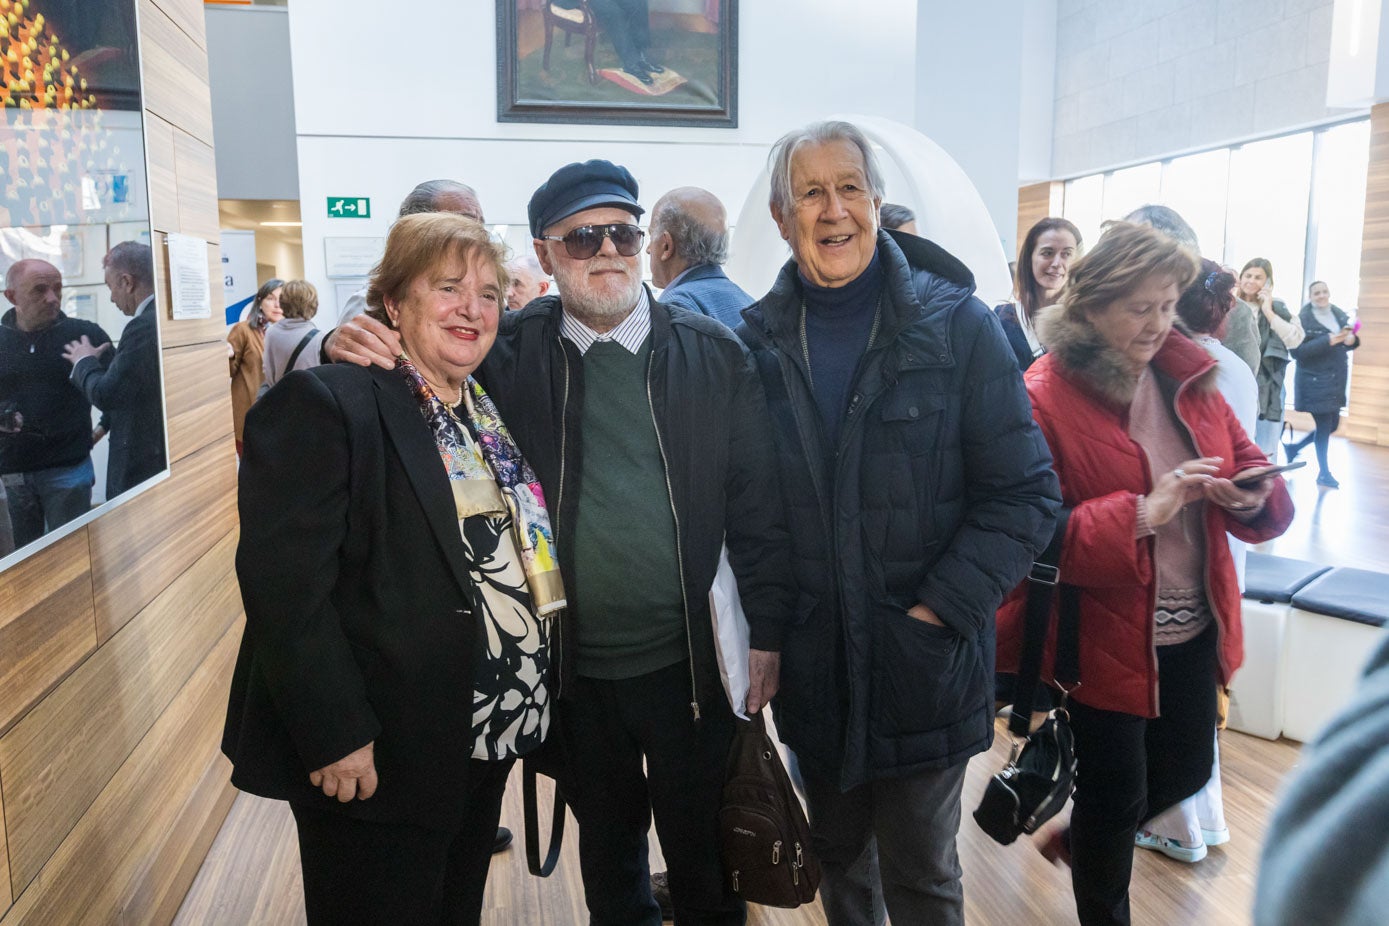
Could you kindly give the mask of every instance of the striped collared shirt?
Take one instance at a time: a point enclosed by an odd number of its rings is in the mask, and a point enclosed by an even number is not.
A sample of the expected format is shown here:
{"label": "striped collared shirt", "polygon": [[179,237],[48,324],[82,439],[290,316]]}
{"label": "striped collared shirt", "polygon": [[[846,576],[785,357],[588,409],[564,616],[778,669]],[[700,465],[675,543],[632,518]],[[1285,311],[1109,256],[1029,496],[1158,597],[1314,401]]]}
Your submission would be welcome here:
{"label": "striped collared shirt", "polygon": [[651,330],[650,313],[650,304],[646,289],[643,284],[636,307],[621,323],[607,333],[599,334],[577,319],[566,310],[562,312],[562,334],[576,345],[581,355],[585,354],[591,345],[598,341],[615,341],[635,355]]}

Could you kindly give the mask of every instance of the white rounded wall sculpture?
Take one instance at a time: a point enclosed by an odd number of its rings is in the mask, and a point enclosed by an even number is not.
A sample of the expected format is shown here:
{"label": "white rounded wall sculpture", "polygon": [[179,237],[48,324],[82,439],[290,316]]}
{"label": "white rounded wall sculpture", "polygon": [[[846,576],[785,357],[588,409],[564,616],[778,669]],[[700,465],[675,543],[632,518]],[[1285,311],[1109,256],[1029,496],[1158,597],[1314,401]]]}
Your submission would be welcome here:
{"label": "white rounded wall sculpture", "polygon": [[[916,129],[896,121],[876,116],[838,115],[830,118],[855,123],[875,146],[886,179],[886,200],[907,206],[916,212],[918,233],[938,244],[967,265],[975,275],[977,295],[990,307],[1011,299],[1011,282],[1008,272],[1009,257],[1004,252],[999,235],[981,197],[964,171],[942,148]],[[735,226],[731,256],[725,269],[729,276],[755,298],[767,293],[790,253],[771,216],[768,205],[770,186],[769,168],[765,166],[743,204]]]}

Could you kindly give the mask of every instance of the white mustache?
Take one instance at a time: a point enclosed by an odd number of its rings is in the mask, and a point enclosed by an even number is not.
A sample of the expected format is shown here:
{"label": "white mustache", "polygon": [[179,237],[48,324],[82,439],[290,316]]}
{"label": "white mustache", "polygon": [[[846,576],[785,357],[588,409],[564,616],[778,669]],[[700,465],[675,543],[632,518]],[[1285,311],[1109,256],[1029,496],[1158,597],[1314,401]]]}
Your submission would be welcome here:
{"label": "white mustache", "polygon": [[615,262],[591,263],[588,269],[589,274],[611,271],[617,271],[627,273],[629,269],[625,263],[620,261]]}

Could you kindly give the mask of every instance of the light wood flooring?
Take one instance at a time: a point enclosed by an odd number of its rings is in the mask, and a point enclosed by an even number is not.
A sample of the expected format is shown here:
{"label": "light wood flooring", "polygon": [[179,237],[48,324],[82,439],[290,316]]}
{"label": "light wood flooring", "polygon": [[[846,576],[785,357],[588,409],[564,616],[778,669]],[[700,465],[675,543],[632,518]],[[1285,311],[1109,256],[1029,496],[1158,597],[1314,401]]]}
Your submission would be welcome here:
{"label": "light wood flooring", "polygon": [[[1228,731],[1221,740],[1225,804],[1233,840],[1196,865],[1183,865],[1146,850],[1136,854],[1132,894],[1135,924],[1237,926],[1248,923],[1262,834],[1281,779],[1296,766],[1300,745],[1287,741],[1272,742]],[[175,921],[180,926],[291,926],[305,922],[292,819],[283,805],[240,794]],[[1344,488],[1334,491],[1317,488],[1315,462],[1289,480],[1299,514],[1285,536],[1262,547],[1266,551],[1339,565],[1389,570],[1389,450],[1335,440],[1330,464]],[[1068,873],[1047,863],[1028,839],[1003,848],[984,836],[969,816],[990,776],[1007,756],[1007,737],[1000,734],[991,753],[975,758],[967,776],[959,844],[963,867],[968,921],[976,926],[1074,923]],[[586,922],[572,817],[560,866],[551,879],[530,878],[520,844],[521,814],[518,770],[506,794],[502,822],[517,833],[518,843],[493,860],[482,923],[486,926],[578,926]],[[824,926],[819,903],[793,911],[751,908],[751,926]],[[653,832],[653,868],[662,867]]]}

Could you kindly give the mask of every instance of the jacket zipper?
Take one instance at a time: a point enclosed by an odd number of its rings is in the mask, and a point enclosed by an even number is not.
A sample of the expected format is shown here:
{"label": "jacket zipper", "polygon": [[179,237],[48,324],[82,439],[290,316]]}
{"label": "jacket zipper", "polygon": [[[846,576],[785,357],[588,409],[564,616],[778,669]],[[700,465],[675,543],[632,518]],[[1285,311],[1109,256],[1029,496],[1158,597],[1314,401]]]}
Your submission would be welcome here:
{"label": "jacket zipper", "polygon": [[[564,374],[564,389],[561,413],[561,444],[559,484],[552,526],[555,537],[559,537],[559,518],[562,508],[567,456],[567,418],[570,384],[570,370],[567,352],[564,347],[563,338],[557,335],[556,339],[563,362]],[[568,622],[566,616],[556,615],[565,624],[556,627],[555,668],[556,689],[554,695],[557,700],[563,691],[563,668],[562,663],[564,646],[563,631]]]}
{"label": "jacket zipper", "polygon": [[654,406],[651,381],[654,353],[654,349],[648,357],[646,381],[648,405],[662,463],[664,477],[676,533],[677,560],[684,617],[684,626],[688,652],[691,688],[691,707],[694,722],[701,720],[697,689],[688,600],[685,584],[685,572],[683,562],[683,548],[679,518],[669,474],[669,466]]}

